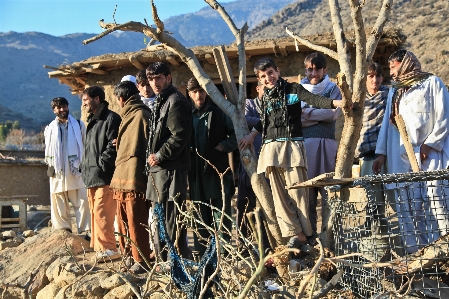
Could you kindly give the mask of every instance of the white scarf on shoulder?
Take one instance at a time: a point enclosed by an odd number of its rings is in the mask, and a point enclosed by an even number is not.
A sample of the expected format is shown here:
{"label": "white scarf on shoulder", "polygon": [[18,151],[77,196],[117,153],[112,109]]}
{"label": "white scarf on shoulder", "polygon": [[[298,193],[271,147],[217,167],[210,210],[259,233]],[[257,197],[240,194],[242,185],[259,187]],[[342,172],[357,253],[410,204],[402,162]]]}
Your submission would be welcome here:
{"label": "white scarf on shoulder", "polygon": [[[46,164],[55,168],[56,177],[61,177],[65,157],[61,156],[62,149],[61,140],[61,136],[59,128],[59,122],[57,118],[46,127],[44,132],[45,140],[45,162]],[[69,115],[68,120],[67,156],[71,173],[75,175],[80,175],[79,170],[80,162],[82,161],[83,149],[83,143],[80,125],[76,119]]]}
{"label": "white scarf on shoulder", "polygon": [[[312,93],[317,95],[321,95],[321,96],[327,91],[328,87],[332,86],[328,84],[333,82],[330,81],[330,80],[328,75],[326,74],[321,82],[315,85],[310,84],[310,83],[307,77],[303,78],[300,82],[301,85],[307,90]],[[307,105],[306,103],[302,101],[301,103],[301,107],[303,108]]]}

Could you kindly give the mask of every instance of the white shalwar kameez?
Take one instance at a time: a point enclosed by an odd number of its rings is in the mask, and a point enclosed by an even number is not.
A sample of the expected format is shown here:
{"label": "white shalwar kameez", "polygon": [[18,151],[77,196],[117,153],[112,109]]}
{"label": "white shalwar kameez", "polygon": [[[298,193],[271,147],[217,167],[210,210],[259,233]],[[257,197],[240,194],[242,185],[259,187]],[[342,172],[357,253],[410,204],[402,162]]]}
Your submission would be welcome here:
{"label": "white shalwar kameez", "polygon": [[[68,137],[73,135],[68,132],[69,129],[75,130],[69,125],[75,126],[79,126],[81,130],[82,139],[85,139],[86,126],[81,122],[79,123],[75,119],[70,116],[70,125],[68,120],[65,124],[56,119],[47,127],[44,135],[46,135],[46,143],[49,142],[51,126],[57,125],[59,131],[60,143],[60,151],[59,155],[62,161],[62,173],[50,178],[51,208],[51,219],[53,229],[71,229],[70,202],[74,209],[78,234],[79,233],[90,230],[90,218],[89,203],[87,197],[87,192],[81,177],[79,173],[73,174],[70,168],[68,144],[69,146]],[[51,132],[54,134],[54,130]]]}
{"label": "white shalwar kameez", "polygon": [[[399,103],[399,114],[403,117],[412,146],[421,171],[429,171],[449,168],[449,93],[441,80],[435,76],[430,76],[425,80],[413,86],[404,93]],[[435,181],[394,184],[387,184],[386,188],[395,190],[398,218],[405,248],[408,253],[414,252],[423,246],[434,241],[449,231],[449,188],[442,187],[441,182]],[[388,174],[412,172],[411,165],[406,152],[404,144],[396,127],[390,123],[392,105],[393,87],[389,93],[386,110],[376,147],[376,154],[386,155],[386,168]],[[422,144],[430,145],[431,149],[426,160],[420,161],[420,148]]]}

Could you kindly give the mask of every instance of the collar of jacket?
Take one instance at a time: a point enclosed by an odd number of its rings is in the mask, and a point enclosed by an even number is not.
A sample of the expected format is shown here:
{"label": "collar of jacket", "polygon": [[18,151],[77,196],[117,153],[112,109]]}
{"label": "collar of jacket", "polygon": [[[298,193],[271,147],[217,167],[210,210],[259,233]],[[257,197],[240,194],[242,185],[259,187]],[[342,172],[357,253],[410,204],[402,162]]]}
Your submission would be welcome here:
{"label": "collar of jacket", "polygon": [[122,118],[127,114],[135,110],[142,109],[147,110],[151,112],[150,108],[142,102],[140,95],[140,94],[137,93],[129,98],[129,99],[125,101],[124,106],[120,111],[120,115]]}
{"label": "collar of jacket", "polygon": [[109,104],[108,102],[103,102],[101,103],[100,103],[95,113],[96,114],[92,114],[92,112],[88,117],[88,122],[95,119],[96,120],[100,119],[100,117],[103,112],[103,111],[107,109]]}

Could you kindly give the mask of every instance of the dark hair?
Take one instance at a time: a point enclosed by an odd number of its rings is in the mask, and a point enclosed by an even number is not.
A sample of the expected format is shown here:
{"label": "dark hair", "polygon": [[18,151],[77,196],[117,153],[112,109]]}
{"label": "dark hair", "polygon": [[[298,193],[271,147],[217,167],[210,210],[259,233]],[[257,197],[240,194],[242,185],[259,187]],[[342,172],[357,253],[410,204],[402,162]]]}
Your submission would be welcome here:
{"label": "dark hair", "polygon": [[267,68],[272,67],[273,67],[276,71],[277,67],[275,63],[271,58],[267,57],[263,58],[262,58],[257,61],[254,66],[254,71],[257,77],[259,71],[265,71]]}
{"label": "dark hair", "polygon": [[190,78],[187,84],[187,89],[188,91],[192,91],[198,89],[203,89],[200,85],[196,78],[195,77],[191,77],[193,78]]}
{"label": "dark hair", "polygon": [[138,88],[136,86],[133,82],[129,81],[124,81],[117,84],[114,88],[114,95],[117,97],[122,97],[125,101],[127,100],[136,94],[140,93],[139,92]]}
{"label": "dark hair", "polygon": [[69,104],[66,98],[62,97],[56,97],[51,101],[51,105],[52,109],[56,109],[54,108],[57,107],[64,106],[64,105],[68,106]]}
{"label": "dark hair", "polygon": [[137,84],[139,84],[144,81],[147,81],[148,80],[146,74],[146,69],[143,69],[141,70],[137,73],[135,77],[136,79]]}
{"label": "dark hair", "polygon": [[90,98],[94,99],[97,95],[99,98],[100,102],[106,102],[105,99],[105,93],[103,89],[101,87],[97,86],[91,86],[83,90],[82,95],[87,94]]}
{"label": "dark hair", "polygon": [[160,75],[169,76],[167,75],[171,74],[170,69],[164,63],[160,62],[156,62],[152,64],[150,64],[146,70],[146,75],[149,80],[152,77]]}
{"label": "dark hair", "polygon": [[324,55],[318,52],[316,52],[311,54],[310,54],[306,57],[304,61],[304,65],[307,66],[307,64],[311,64],[311,65],[315,66],[316,69],[322,69],[327,67],[327,63],[326,58]]}
{"label": "dark hair", "polygon": [[407,50],[401,49],[396,51],[389,57],[388,62],[396,61],[398,62],[402,62],[407,52]]}
{"label": "dark hair", "polygon": [[380,64],[379,64],[375,62],[371,62],[368,67],[367,75],[368,74],[376,73],[378,75],[382,75],[380,76],[384,77],[384,74],[383,69]]}

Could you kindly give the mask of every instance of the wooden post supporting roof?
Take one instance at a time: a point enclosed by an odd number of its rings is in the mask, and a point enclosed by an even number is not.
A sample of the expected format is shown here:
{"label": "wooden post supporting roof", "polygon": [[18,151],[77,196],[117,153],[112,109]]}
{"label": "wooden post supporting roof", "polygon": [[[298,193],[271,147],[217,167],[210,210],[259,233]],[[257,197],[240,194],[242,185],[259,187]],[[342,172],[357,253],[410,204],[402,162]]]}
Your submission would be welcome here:
{"label": "wooden post supporting roof", "polygon": [[213,51],[218,71],[228,100],[235,105],[237,105],[238,98],[238,94],[236,86],[234,81],[234,77],[232,71],[226,51],[223,45],[222,46],[214,48]]}

